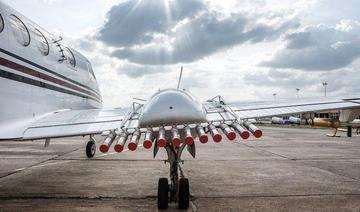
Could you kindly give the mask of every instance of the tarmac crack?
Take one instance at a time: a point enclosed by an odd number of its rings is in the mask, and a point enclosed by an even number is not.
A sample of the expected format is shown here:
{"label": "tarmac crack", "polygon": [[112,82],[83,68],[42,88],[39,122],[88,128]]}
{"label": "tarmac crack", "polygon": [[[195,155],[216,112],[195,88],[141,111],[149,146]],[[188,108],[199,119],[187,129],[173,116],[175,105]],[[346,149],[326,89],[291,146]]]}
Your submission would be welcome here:
{"label": "tarmac crack", "polygon": [[243,145],[250,148],[263,152],[269,153],[276,156],[289,160],[293,161],[297,159],[289,158],[288,157],[278,154],[277,154],[273,152],[259,148],[258,148],[254,146],[249,145],[244,143],[236,143],[242,145]]}
{"label": "tarmac crack", "polygon": [[[266,150],[242,143],[238,143],[247,147],[264,152],[272,154],[277,156],[280,157],[284,158],[288,160],[301,163],[302,165],[318,169],[324,171],[326,171],[332,174],[346,178],[360,182],[360,179],[354,178],[350,176],[348,176],[341,174],[333,172],[329,170],[314,166],[307,164],[301,161],[308,161],[311,159],[299,159],[289,158],[285,156],[278,154],[272,152],[268,150]],[[325,159],[320,159],[323,160],[327,160]],[[354,158],[357,159],[359,158]],[[337,159],[332,159],[335,160]],[[319,158],[318,160],[320,160]]]}
{"label": "tarmac crack", "polygon": [[13,170],[15,171],[9,172],[9,173],[5,175],[0,177],[0,180],[12,175],[23,171],[34,167],[37,167],[47,162],[52,160],[56,160],[56,158],[60,157],[67,154],[74,152],[84,147],[82,146],[81,146],[77,148],[76,149],[65,152],[63,154],[59,155],[55,155],[55,156],[39,162],[31,165],[29,166],[24,167]]}
{"label": "tarmac crack", "polygon": [[360,182],[360,179],[355,178],[353,177],[338,173],[334,172],[324,168],[322,168],[308,164],[305,163],[301,161],[298,161],[302,164],[306,166],[307,166],[318,169],[324,171],[326,171],[338,176],[344,177],[349,179],[354,180],[358,182]]}

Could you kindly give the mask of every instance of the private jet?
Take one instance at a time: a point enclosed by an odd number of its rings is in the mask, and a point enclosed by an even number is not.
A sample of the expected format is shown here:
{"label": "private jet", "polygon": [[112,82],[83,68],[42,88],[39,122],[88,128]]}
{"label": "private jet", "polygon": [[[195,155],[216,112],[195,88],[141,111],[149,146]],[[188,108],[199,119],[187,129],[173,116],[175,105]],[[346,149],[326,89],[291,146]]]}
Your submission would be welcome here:
{"label": "private jet", "polygon": [[118,108],[108,109],[102,108],[102,97],[90,61],[83,55],[68,45],[60,38],[54,36],[0,0],[0,140],[10,140],[19,141],[45,139],[45,146],[49,145],[52,138],[76,136],[83,136],[88,139],[85,151],[88,158],[94,157],[97,148],[94,140],[94,135],[102,135],[104,139],[99,148],[101,152],[106,153],[112,146],[116,152],[122,152],[125,147],[132,151],[136,150],[141,141],[146,149],[153,148],[154,158],[160,148],[165,148],[168,157],[166,161],[170,166],[170,178],[160,178],[158,182],[157,206],[160,210],[168,207],[169,202],[176,202],[181,209],[188,209],[190,200],[189,181],[184,175],[181,166],[183,161],[181,157],[185,148],[195,159],[196,151],[195,146],[201,143],[207,143],[210,139],[218,143],[226,136],[229,141],[247,139],[251,135],[257,138],[262,137],[262,131],[248,120],[255,118],[336,109],[341,111],[340,122],[347,124],[360,114],[360,98],[356,97],[342,98],[331,98],[320,100],[257,105],[228,104],[220,95],[202,103],[188,92],[180,88],[181,76],[177,88],[160,90],[153,95],[146,101],[135,101],[129,104],[128,110]]}

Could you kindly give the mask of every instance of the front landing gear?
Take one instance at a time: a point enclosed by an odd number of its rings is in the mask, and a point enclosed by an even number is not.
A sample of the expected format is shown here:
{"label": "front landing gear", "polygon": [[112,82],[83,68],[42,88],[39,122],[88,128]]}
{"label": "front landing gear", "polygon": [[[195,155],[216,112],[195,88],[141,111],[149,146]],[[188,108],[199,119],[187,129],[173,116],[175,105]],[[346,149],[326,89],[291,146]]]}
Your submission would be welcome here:
{"label": "front landing gear", "polygon": [[89,158],[93,158],[95,154],[96,150],[96,146],[95,142],[92,137],[91,137],[86,146],[86,156]]}
{"label": "front landing gear", "polygon": [[167,161],[170,165],[170,186],[167,178],[160,178],[158,185],[158,209],[166,209],[169,202],[177,202],[179,209],[188,209],[190,201],[190,195],[189,180],[184,177],[180,164],[181,160],[181,154],[183,150],[186,145],[184,144],[179,148],[175,148],[172,146],[168,145],[165,147],[168,155],[168,159]]}
{"label": "front landing gear", "polygon": [[169,196],[168,197],[169,192],[169,188],[168,179],[166,178],[160,178],[158,184],[158,200],[157,205],[158,203],[158,209],[164,209],[168,208]]}
{"label": "front landing gear", "polygon": [[181,178],[179,182],[179,192],[178,203],[178,207],[181,209],[188,209],[189,207],[190,197],[189,184],[189,180],[186,178]]}

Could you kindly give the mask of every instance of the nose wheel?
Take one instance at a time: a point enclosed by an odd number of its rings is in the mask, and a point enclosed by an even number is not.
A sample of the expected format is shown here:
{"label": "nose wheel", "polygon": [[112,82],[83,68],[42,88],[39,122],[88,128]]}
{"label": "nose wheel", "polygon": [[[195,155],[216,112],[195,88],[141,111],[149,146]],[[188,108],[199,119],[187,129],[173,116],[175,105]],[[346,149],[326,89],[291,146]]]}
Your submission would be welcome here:
{"label": "nose wheel", "polygon": [[177,198],[178,208],[181,209],[188,209],[189,207],[190,199],[189,180],[186,178],[180,178],[179,182],[179,186],[178,189],[174,189],[171,187],[173,186],[168,184],[168,179],[166,178],[160,178],[158,184],[158,194],[157,201],[158,209],[167,209],[170,201],[176,201],[171,199],[171,193],[178,193]]}
{"label": "nose wheel", "polygon": [[179,182],[178,207],[181,209],[188,209],[189,207],[190,196],[189,185],[189,180],[186,178],[181,178]]}
{"label": "nose wheel", "polygon": [[89,158],[93,158],[96,152],[96,145],[94,140],[92,139],[89,141],[88,142],[86,146],[86,156]]}
{"label": "nose wheel", "polygon": [[166,178],[160,178],[158,184],[158,199],[157,203],[158,205],[158,209],[164,209],[168,208],[169,196],[169,188],[168,179]]}
{"label": "nose wheel", "polygon": [[164,209],[168,208],[169,202],[178,202],[178,209],[188,209],[190,201],[190,191],[189,180],[184,177],[180,164],[179,165],[181,153],[185,145],[181,146],[183,147],[178,148],[174,148],[171,146],[165,146],[168,154],[168,158],[167,162],[169,162],[170,166],[170,184],[168,178],[160,178],[158,182],[158,209]]}

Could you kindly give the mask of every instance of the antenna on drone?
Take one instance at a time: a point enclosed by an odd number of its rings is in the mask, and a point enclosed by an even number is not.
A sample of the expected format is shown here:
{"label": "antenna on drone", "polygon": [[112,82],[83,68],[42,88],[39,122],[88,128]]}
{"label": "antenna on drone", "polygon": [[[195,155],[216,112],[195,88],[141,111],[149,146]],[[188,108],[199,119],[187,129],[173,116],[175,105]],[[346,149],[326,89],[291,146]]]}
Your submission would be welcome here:
{"label": "antenna on drone", "polygon": [[177,89],[181,88],[180,87],[180,85],[182,77],[183,70],[183,66],[181,66],[180,74],[178,82]]}

